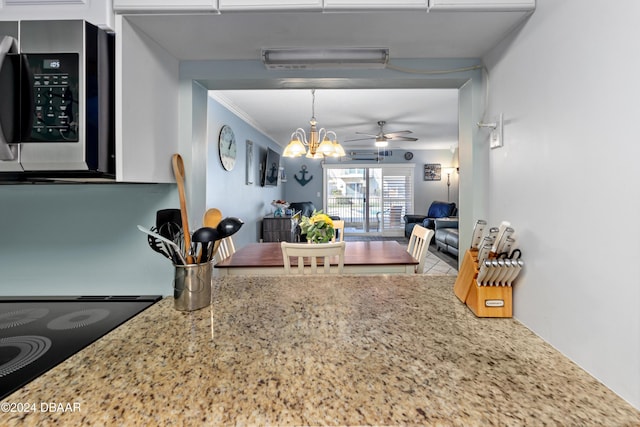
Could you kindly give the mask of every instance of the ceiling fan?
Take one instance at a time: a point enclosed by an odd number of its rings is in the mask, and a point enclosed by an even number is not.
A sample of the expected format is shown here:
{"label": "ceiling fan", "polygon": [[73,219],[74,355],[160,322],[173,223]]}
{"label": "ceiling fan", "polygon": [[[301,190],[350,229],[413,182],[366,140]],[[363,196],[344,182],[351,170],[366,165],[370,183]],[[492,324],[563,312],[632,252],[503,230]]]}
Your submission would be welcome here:
{"label": "ceiling fan", "polygon": [[360,138],[347,140],[344,142],[357,141],[371,139],[375,139],[375,145],[379,147],[383,147],[387,146],[389,140],[396,141],[417,141],[418,138],[402,136],[408,134],[412,133],[413,131],[407,130],[385,133],[384,129],[385,121],[378,121],[379,131],[377,134],[370,134],[362,132],[356,132],[356,134],[365,135],[365,138]]}

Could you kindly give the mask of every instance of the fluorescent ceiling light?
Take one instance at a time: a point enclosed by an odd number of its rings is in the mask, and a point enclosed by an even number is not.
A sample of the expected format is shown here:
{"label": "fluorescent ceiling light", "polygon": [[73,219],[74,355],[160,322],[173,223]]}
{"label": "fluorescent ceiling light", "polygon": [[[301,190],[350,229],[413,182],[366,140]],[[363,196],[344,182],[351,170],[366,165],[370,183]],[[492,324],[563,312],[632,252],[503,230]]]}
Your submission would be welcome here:
{"label": "fluorescent ceiling light", "polygon": [[267,68],[276,70],[289,69],[342,68],[385,68],[389,58],[389,48],[322,48],[318,49],[298,48],[273,48],[271,49],[262,49],[261,56],[263,62]]}

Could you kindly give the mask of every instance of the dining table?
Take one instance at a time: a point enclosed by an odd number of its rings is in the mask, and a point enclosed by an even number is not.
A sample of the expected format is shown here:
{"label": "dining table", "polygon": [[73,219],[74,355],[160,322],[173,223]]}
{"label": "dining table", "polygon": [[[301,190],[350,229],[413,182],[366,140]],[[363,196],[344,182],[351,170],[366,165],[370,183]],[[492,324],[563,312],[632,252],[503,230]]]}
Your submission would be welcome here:
{"label": "dining table", "polygon": [[[415,274],[415,267],[420,263],[407,250],[405,246],[394,240],[384,241],[352,241],[346,242],[344,261],[344,274]],[[280,242],[267,242],[265,243],[252,243],[242,247],[229,257],[216,264],[215,269],[218,275],[223,276],[272,275],[284,274],[284,260],[282,254]]]}

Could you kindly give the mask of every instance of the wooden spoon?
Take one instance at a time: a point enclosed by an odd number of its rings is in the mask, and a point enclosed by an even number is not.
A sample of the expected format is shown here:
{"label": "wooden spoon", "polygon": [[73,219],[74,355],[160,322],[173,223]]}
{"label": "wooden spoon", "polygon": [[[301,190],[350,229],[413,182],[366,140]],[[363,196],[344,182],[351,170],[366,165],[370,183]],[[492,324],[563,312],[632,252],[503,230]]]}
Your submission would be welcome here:
{"label": "wooden spoon", "polygon": [[195,259],[188,253],[191,246],[191,240],[190,231],[188,223],[187,207],[186,202],[184,184],[184,174],[185,176],[184,166],[182,158],[179,154],[173,154],[172,159],[173,171],[177,182],[179,194],[181,215],[184,239],[184,244],[186,255],[186,260],[188,264],[193,264]]}
{"label": "wooden spoon", "polygon": [[[222,219],[222,213],[219,209],[215,208],[211,208],[206,211],[203,218],[203,226],[206,227],[216,228]],[[220,239],[214,242],[213,253],[212,257],[216,254],[220,243]]]}
{"label": "wooden spoon", "polygon": [[220,210],[216,208],[211,208],[206,211],[203,217],[203,226],[206,227],[216,228],[222,218],[222,214]]}

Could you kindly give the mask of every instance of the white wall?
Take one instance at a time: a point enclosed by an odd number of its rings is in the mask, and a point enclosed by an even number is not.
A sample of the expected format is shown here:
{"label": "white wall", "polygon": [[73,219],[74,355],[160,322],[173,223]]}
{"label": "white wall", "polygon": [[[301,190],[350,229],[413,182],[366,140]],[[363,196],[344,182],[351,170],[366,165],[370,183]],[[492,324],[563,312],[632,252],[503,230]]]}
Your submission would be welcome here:
{"label": "white wall", "polygon": [[[179,137],[176,117],[179,117],[179,61],[146,35],[130,24],[125,17],[117,16],[116,58],[116,177],[118,181],[135,182],[175,183],[171,163],[171,155],[178,151],[178,141]],[[190,162],[188,156],[184,163]]]}
{"label": "white wall", "polygon": [[640,256],[638,215],[640,210],[640,169],[634,164],[640,156],[637,125],[640,115],[637,42],[640,38],[637,18],[640,14],[640,1],[620,0],[614,4],[580,0],[537,0],[537,9],[525,26],[498,46],[484,58],[490,74],[488,119],[498,113],[505,113],[504,147],[490,151],[490,223],[510,220],[518,233],[527,268],[514,290],[514,314],[522,322],[636,407],[640,408]]}

